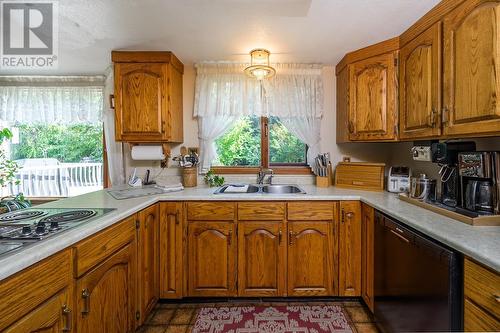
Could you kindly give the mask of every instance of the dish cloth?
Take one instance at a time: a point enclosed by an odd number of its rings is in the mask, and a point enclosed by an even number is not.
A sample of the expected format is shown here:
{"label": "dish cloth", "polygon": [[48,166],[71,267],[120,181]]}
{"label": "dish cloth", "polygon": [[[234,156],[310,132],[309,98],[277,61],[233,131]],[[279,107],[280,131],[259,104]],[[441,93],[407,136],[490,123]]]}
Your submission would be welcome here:
{"label": "dish cloth", "polygon": [[248,185],[228,185],[228,186],[224,191],[224,193],[246,193],[248,189]]}

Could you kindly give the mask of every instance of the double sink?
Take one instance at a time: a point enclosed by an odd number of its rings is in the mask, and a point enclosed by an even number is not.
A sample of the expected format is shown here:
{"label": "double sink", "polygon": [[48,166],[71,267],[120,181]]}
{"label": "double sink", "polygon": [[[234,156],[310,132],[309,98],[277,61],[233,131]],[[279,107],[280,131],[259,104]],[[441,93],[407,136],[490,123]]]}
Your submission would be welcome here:
{"label": "double sink", "polygon": [[[213,194],[276,194],[306,194],[306,192],[296,185],[271,185],[251,184],[247,185],[245,184],[237,185],[233,185],[229,184],[221,187],[216,190]],[[226,192],[227,189],[231,187],[244,187],[248,185],[246,192]]]}

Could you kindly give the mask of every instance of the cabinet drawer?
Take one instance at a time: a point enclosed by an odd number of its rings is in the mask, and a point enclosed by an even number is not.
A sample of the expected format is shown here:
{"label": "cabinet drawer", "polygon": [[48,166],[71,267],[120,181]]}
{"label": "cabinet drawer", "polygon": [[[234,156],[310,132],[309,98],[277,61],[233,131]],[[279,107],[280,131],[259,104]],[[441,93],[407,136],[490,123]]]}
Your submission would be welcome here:
{"label": "cabinet drawer", "polygon": [[336,206],[336,202],[316,202],[306,201],[304,202],[292,202],[288,203],[288,220],[333,220],[335,215]]}
{"label": "cabinet drawer", "polygon": [[255,220],[259,221],[264,220],[285,220],[285,203],[281,202],[245,202],[243,203],[238,203],[238,220]]}
{"label": "cabinet drawer", "polygon": [[465,299],[464,306],[464,330],[470,332],[481,332],[485,331],[490,332],[495,332],[500,331],[500,321],[499,321],[491,316],[467,299]]}
{"label": "cabinet drawer", "polygon": [[187,220],[198,221],[198,220],[205,221],[230,221],[234,220],[235,216],[235,203],[225,202],[191,202],[187,204]]}
{"label": "cabinet drawer", "polygon": [[48,258],[21,272],[7,279],[0,282],[0,293],[1,297],[0,308],[0,331],[33,310],[42,303],[70,284],[72,276],[71,267],[71,253],[68,249]]}
{"label": "cabinet drawer", "polygon": [[470,299],[478,305],[497,317],[500,318],[500,276],[493,272],[465,258],[464,263],[464,293],[466,297]]}
{"label": "cabinet drawer", "polygon": [[101,232],[81,242],[75,246],[75,264],[76,262],[75,273],[76,277],[80,277],[87,271],[130,242],[134,239],[136,227],[135,228],[136,216],[134,215]]}

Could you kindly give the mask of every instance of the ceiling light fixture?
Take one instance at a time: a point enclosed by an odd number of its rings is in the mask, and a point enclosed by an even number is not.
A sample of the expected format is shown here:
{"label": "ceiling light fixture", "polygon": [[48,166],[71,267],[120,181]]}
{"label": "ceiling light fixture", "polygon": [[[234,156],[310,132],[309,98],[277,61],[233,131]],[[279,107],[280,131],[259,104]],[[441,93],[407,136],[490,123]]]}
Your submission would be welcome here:
{"label": "ceiling light fixture", "polygon": [[270,52],[265,49],[255,49],[250,51],[251,61],[251,65],[245,68],[244,72],[250,77],[255,78],[258,80],[266,79],[271,77],[275,75],[276,71],[273,67],[271,67],[269,62]]}

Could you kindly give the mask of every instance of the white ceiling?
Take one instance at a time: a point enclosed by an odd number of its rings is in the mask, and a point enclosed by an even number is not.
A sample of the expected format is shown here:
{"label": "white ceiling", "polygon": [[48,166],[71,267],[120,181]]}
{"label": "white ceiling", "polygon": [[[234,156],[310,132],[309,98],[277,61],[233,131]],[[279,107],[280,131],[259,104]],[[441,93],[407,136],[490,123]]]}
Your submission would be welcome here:
{"label": "white ceiling", "polygon": [[[147,50],[171,50],[186,64],[209,60],[248,61],[248,50],[262,46],[272,51],[271,62],[308,62],[336,64],[346,52],[399,35],[440,0],[64,0],[59,2],[59,70],[40,72],[36,74],[101,74],[110,63],[110,51],[114,49]],[[7,72],[3,74],[33,74],[33,72]]]}

